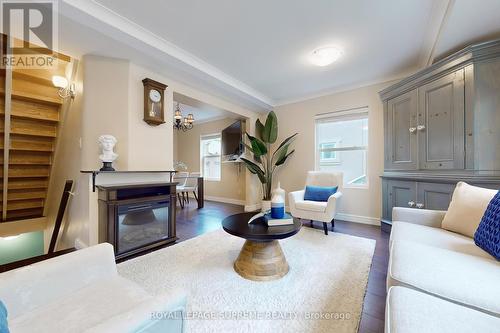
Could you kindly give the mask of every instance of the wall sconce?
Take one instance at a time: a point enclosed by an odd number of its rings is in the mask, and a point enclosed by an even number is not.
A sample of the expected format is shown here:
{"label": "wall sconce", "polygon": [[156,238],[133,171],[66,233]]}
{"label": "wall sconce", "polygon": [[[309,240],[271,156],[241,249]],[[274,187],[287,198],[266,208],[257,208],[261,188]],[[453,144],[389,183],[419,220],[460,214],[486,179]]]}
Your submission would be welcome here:
{"label": "wall sconce", "polygon": [[59,88],[58,93],[59,96],[64,99],[71,97],[71,99],[74,99],[75,95],[75,84],[73,83],[69,84],[67,79],[65,77],[61,76],[53,76],[52,78],[52,82],[55,87]]}

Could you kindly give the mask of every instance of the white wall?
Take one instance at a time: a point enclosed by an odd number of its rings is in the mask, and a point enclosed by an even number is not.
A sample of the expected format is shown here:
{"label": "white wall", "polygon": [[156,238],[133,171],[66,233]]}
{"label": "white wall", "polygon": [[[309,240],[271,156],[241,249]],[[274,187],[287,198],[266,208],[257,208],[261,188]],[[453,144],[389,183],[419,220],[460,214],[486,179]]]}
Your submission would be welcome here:
{"label": "white wall", "polygon": [[100,151],[97,141],[99,136],[103,134],[110,134],[116,137],[118,142],[114,150],[119,156],[113,166],[118,170],[128,170],[128,155],[131,150],[128,144],[129,138],[129,120],[128,111],[130,103],[127,97],[129,92],[129,62],[124,60],[97,56],[84,56],[82,60],[83,66],[83,88],[82,137],[82,169],[87,170],[99,169],[102,165],[98,158]]}
{"label": "white wall", "polygon": [[179,132],[175,131],[173,133],[173,162],[177,162],[179,160],[178,157],[178,133]]}
{"label": "white wall", "polygon": [[[173,116],[173,89],[170,84],[170,80],[144,68],[135,65],[131,62],[129,68],[128,88],[129,104],[128,113],[128,170],[171,170],[173,166],[173,130],[169,121]],[[153,126],[149,125],[143,121],[144,95],[144,90],[142,81],[145,77],[168,85],[164,95],[164,105],[165,119],[166,123],[158,126]]]}
{"label": "white wall", "polygon": [[388,82],[348,91],[341,92],[296,103],[276,107],[275,111],[278,117],[279,125],[279,135],[278,142],[297,131],[299,134],[293,146],[296,151],[294,156],[286,163],[285,167],[278,170],[276,180],[281,180],[281,186],[287,191],[293,191],[303,188],[307,171],[315,169],[315,115],[361,107],[368,106],[369,110],[369,129],[367,163],[368,188],[344,188],[344,194],[339,209],[340,214],[336,218],[360,222],[378,224],[381,214],[381,182],[379,177],[383,171],[384,146],[383,131],[383,105],[377,93],[392,83]]}

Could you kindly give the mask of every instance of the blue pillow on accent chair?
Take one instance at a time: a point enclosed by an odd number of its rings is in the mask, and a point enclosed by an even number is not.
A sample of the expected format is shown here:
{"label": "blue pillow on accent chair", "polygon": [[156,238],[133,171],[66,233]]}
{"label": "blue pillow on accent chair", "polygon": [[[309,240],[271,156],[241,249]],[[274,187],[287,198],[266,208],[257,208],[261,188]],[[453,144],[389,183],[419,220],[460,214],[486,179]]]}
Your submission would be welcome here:
{"label": "blue pillow on accent chair", "polygon": [[311,186],[306,185],[304,197],[304,200],[311,201],[327,202],[329,197],[333,194],[337,192],[338,186],[331,187]]}
{"label": "blue pillow on accent chair", "polygon": [[474,235],[475,244],[493,256],[498,260],[500,260],[500,190],[493,198],[488,205],[479,225]]}
{"label": "blue pillow on accent chair", "polygon": [[9,333],[7,318],[7,310],[1,300],[0,302],[0,333]]}

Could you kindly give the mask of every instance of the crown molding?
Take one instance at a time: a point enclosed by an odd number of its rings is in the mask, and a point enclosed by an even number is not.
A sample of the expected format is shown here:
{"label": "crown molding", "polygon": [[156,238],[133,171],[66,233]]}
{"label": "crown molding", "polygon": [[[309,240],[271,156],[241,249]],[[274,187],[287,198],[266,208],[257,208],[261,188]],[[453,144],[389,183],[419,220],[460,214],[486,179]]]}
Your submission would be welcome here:
{"label": "crown molding", "polygon": [[302,102],[331,95],[346,92],[371,86],[379,84],[388,83],[397,80],[401,80],[414,73],[418,70],[414,68],[412,69],[396,75],[384,77],[378,79],[363,83],[355,84],[347,86],[343,86],[328,90],[325,90],[321,92],[303,96],[299,98],[293,99],[289,99],[279,100],[273,107],[278,107]]}
{"label": "crown molding", "polygon": [[[231,76],[214,66],[198,58],[185,50],[166,40],[134,22],[124,17],[94,0],[61,0],[66,4],[113,28],[121,31],[128,35],[189,66],[229,86],[269,107],[274,106],[274,100],[264,94]],[[78,15],[78,22],[85,25],[85,18],[79,16]],[[71,18],[76,19],[75,15]]]}

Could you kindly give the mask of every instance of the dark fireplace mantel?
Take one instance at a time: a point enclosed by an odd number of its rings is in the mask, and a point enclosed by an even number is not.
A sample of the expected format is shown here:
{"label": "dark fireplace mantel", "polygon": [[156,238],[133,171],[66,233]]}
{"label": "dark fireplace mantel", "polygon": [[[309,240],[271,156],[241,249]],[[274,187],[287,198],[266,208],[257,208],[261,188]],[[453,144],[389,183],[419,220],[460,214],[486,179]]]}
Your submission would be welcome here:
{"label": "dark fireplace mantel", "polygon": [[155,182],[153,183],[128,183],[104,185],[98,185],[99,225],[99,242],[109,242],[114,246],[116,259],[123,259],[144,251],[165,245],[176,241],[175,209],[176,205],[176,182]]}

